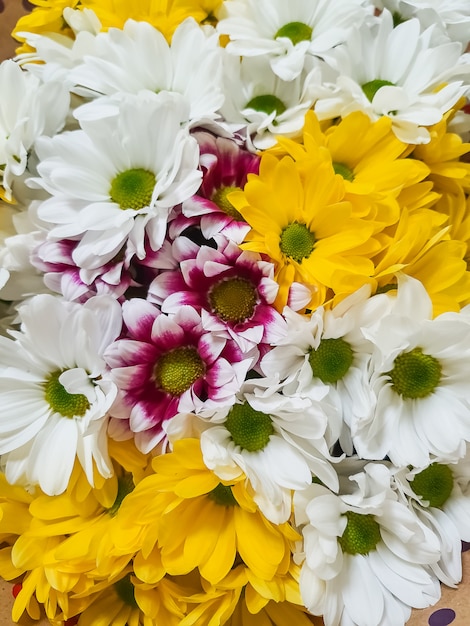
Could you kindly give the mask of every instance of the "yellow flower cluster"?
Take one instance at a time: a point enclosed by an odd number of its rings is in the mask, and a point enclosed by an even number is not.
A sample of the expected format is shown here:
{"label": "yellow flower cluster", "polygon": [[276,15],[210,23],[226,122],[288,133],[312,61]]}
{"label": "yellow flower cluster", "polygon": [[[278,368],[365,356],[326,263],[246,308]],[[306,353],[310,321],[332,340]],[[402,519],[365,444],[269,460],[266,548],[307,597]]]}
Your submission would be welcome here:
{"label": "yellow flower cluster", "polygon": [[[71,38],[75,35],[63,18],[63,11],[67,8],[82,10],[89,9],[93,10],[102,25],[102,29],[106,30],[111,27],[122,28],[127,19],[131,19],[148,22],[161,31],[169,41],[178,24],[188,17],[192,17],[201,23],[212,20],[213,13],[223,0],[135,0],[131,2],[127,0],[31,0],[34,10],[20,19],[11,34],[19,41],[24,41],[17,33],[26,32],[40,34],[49,33],[57,33]],[[16,52],[20,53],[29,51],[28,45],[23,44]]]}
{"label": "yellow flower cluster", "polygon": [[467,210],[470,181],[470,164],[459,160],[470,148],[458,135],[447,130],[449,115],[432,129],[430,143],[413,147],[399,141],[392,132],[390,118],[384,117],[373,123],[364,113],[355,112],[323,129],[313,112],[308,112],[301,142],[280,137],[277,145],[262,154],[259,175],[250,175],[244,190],[229,194],[230,201],[251,227],[242,248],[269,255],[276,265],[276,279],[281,284],[277,304],[280,309],[288,302],[292,285],[298,282],[309,286],[312,294],[308,308],[314,309],[321,305],[340,300],[367,282],[374,292],[394,287],[397,271],[409,274],[423,282],[433,302],[435,314],[451,310],[457,311],[470,301],[470,274],[468,268],[469,219]]}
{"label": "yellow flower cluster", "polygon": [[137,451],[131,441],[110,443],[116,476],[107,480],[101,479],[93,489],[77,466],[66,492],[58,496],[47,496],[38,489],[31,493],[22,487],[9,485],[0,473],[0,541],[4,546],[0,551],[0,577],[9,580],[21,579],[22,585],[13,607],[13,619],[18,620],[24,612],[39,620],[41,604],[50,622],[58,625],[79,614],[78,624],[117,626],[197,626],[240,625],[310,626],[313,620],[302,607],[298,585],[299,569],[291,560],[292,545],[301,538],[289,524],[274,525],[262,515],[247,489],[244,475],[232,483],[223,482],[204,465],[198,439],[184,439],[176,442],[173,451],[152,460]]}

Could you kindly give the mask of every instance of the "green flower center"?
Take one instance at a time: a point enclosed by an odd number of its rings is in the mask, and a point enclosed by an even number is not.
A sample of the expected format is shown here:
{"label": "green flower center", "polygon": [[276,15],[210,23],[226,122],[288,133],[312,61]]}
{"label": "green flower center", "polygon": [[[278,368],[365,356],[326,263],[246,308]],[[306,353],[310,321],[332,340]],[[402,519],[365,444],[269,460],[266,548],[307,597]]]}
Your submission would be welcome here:
{"label": "green flower center", "polygon": [[240,187],[232,186],[226,186],[218,189],[212,197],[212,201],[225,213],[231,217],[238,221],[245,221],[243,217],[233,205],[230,201],[227,196],[231,193],[235,191],[241,191]]}
{"label": "green flower center", "polygon": [[280,249],[283,254],[288,257],[299,263],[301,263],[304,258],[308,258],[314,249],[316,239],[314,234],[309,230],[305,224],[295,222],[290,224],[282,230],[280,238]]}
{"label": "green flower center", "polygon": [[441,366],[438,360],[431,355],[423,354],[422,349],[418,347],[410,351],[403,353],[396,357],[393,368],[388,374],[392,382],[392,387],[394,391],[406,399],[412,399],[423,398],[432,394],[440,382],[441,376]]}
{"label": "green flower center", "polygon": [[59,376],[66,370],[57,370],[49,375],[49,377],[44,384],[45,398],[52,410],[67,418],[82,417],[90,407],[89,401],[84,394],[72,394],[68,393],[63,385],[59,381]]}
{"label": "green flower center", "polygon": [[433,463],[425,469],[418,473],[411,482],[411,487],[415,493],[428,502],[431,507],[442,507],[450,496],[453,489],[454,482],[453,473],[449,466],[436,463]]}
{"label": "green flower center", "polygon": [[274,38],[283,37],[289,38],[294,45],[302,41],[310,41],[312,36],[313,30],[311,27],[304,23],[300,22],[291,22],[286,24],[277,31]]}
{"label": "green flower center", "polygon": [[257,292],[250,280],[238,277],[222,280],[213,287],[209,294],[209,301],[213,312],[221,319],[226,322],[239,323],[249,319],[253,314],[257,301]]}
{"label": "green flower center", "polygon": [[193,383],[204,375],[205,371],[205,364],[194,347],[179,347],[161,356],[157,362],[154,369],[154,376],[156,384],[159,388],[173,396],[179,396],[185,391],[190,388]]}
{"label": "green flower center", "polygon": [[380,527],[373,515],[365,514],[361,514],[351,511],[346,511],[347,524],[342,536],[338,539],[343,552],[353,555],[359,554],[366,555],[374,549],[381,538]]}
{"label": "green flower center", "polygon": [[247,103],[245,108],[250,108],[254,110],[259,112],[263,112],[269,115],[275,112],[277,117],[286,111],[286,105],[276,96],[267,94],[254,97]]}
{"label": "green flower center", "polygon": [[218,505],[227,507],[234,506],[239,506],[237,501],[234,496],[232,490],[230,486],[226,486],[221,483],[219,483],[212,491],[208,493],[208,497],[212,500]]}
{"label": "green flower center", "polygon": [[150,204],[153,192],[156,182],[156,178],[153,172],[141,168],[137,168],[124,171],[115,176],[111,184],[110,194],[111,200],[119,205],[121,209],[131,209],[138,210],[144,208]]}
{"label": "green flower center", "polygon": [[341,175],[344,179],[350,181],[348,182],[353,182],[355,178],[354,172],[349,167],[342,163],[334,162],[332,163],[335,174],[337,174]]}
{"label": "green flower center", "polygon": [[341,379],[345,376],[352,364],[353,360],[353,351],[350,344],[341,338],[330,338],[328,339],[322,339],[317,349],[310,351],[309,358],[309,362],[312,370],[313,376],[320,379],[323,383],[328,384],[334,383]]}
{"label": "green flower center", "polygon": [[364,93],[371,103],[376,93],[381,87],[386,86],[394,86],[394,83],[387,80],[377,79],[368,82],[362,85],[361,87]]}
{"label": "green flower center", "polygon": [[113,517],[116,515],[125,497],[134,490],[135,486],[134,484],[132,475],[129,473],[125,473],[124,475],[118,478],[118,485],[117,494],[115,500],[113,504],[108,510],[109,515]]}
{"label": "green flower center", "polygon": [[243,404],[235,404],[230,411],[225,422],[225,426],[230,433],[233,441],[243,449],[252,452],[261,450],[268,444],[270,436],[274,433],[272,421],[270,416],[254,409],[246,402]]}
{"label": "green flower center", "polygon": [[134,608],[139,608],[135,599],[135,593],[134,586],[130,580],[130,573],[126,576],[118,581],[114,583],[114,587],[120,599],[127,605]]}

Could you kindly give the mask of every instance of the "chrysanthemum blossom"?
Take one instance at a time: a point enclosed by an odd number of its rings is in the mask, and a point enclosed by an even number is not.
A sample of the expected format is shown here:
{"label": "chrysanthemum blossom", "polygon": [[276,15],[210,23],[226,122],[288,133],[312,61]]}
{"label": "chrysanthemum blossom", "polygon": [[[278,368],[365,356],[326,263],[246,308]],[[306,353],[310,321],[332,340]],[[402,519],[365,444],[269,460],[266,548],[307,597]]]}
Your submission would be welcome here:
{"label": "chrysanthemum blossom", "polygon": [[387,9],[393,14],[395,24],[415,17],[420,21],[423,30],[433,24],[436,28],[435,35],[443,41],[447,40],[460,41],[465,49],[470,40],[469,30],[470,26],[470,6],[466,0],[374,0],[374,5],[380,9]]}
{"label": "chrysanthemum blossom", "polygon": [[261,344],[272,343],[285,335],[285,324],[281,316],[272,305],[277,295],[278,285],[273,279],[274,269],[272,264],[262,260],[260,255],[240,250],[236,244],[227,241],[216,250],[208,246],[201,246],[195,257],[191,254],[177,259],[179,270],[160,273],[149,286],[149,299],[159,304],[164,313],[176,313],[181,306],[189,305],[197,309],[200,314],[203,327],[215,335],[220,335],[236,342],[242,351],[248,353],[254,350],[258,354],[257,347]]}
{"label": "chrysanthemum blossom", "polygon": [[279,134],[294,137],[299,135],[303,127],[305,114],[312,106],[316,99],[321,79],[319,71],[315,68],[304,71],[291,81],[285,81],[274,74],[267,60],[264,56],[243,58],[228,56],[224,58],[225,101],[220,111],[226,123],[237,130],[243,129],[249,150],[263,150],[274,145]]}
{"label": "chrysanthemum blossom", "polygon": [[198,145],[180,125],[182,112],[178,102],[171,98],[129,96],[106,104],[108,116],[102,117],[99,103],[89,103],[80,113],[81,129],[38,141],[37,150],[40,162],[38,166],[39,177],[29,183],[44,189],[52,196],[40,203],[37,212],[39,217],[49,228],[48,236],[54,239],[78,239],[79,243],[73,253],[74,260],[81,268],[94,269],[113,259],[126,243],[141,259],[145,254],[144,240],[147,235],[151,249],[158,250],[164,241],[170,208],[191,196],[199,187],[201,175],[198,169]]}
{"label": "chrysanthemum blossom", "polygon": [[70,72],[68,79],[77,86],[74,90],[85,96],[110,95],[122,93],[139,93],[142,89],[156,93],[171,92],[179,96],[185,102],[188,112],[188,122],[193,125],[216,118],[224,99],[222,85],[222,58],[223,50],[218,44],[218,36],[212,29],[209,33],[200,27],[194,19],[188,18],[176,30],[169,45],[162,33],[146,22],[127,21],[122,30],[114,28],[96,35],[91,52],[83,58],[83,62]]}
{"label": "chrysanthemum blossom", "polygon": [[360,471],[351,475],[338,496],[321,485],[315,484],[294,495],[294,509],[296,524],[301,527],[303,536],[303,553],[298,555],[298,560],[303,561],[300,579],[300,588],[304,603],[313,614],[322,616],[326,626],[352,625],[391,626],[406,623],[411,613],[411,607],[425,608],[440,598],[440,584],[429,568],[439,560],[439,542],[434,533],[400,500],[391,486],[391,472],[384,464],[368,464]]}
{"label": "chrysanthemum blossom", "polygon": [[360,109],[365,112],[374,120],[384,115],[391,118],[393,131],[402,142],[415,144],[426,143],[431,139],[426,127],[438,123],[468,89],[461,78],[469,69],[458,61],[463,51],[460,43],[452,42],[436,45],[431,44],[432,27],[422,33],[418,19],[411,19],[394,27],[391,13],[384,10],[375,26],[365,23],[351,33],[347,41],[323,55],[327,63],[338,72],[336,83],[331,85],[331,96],[322,97],[315,103],[315,111],[320,119],[331,119]]}
{"label": "chrysanthemum blossom", "polygon": [[352,421],[352,435],[354,444],[361,458],[381,459],[387,456],[398,466],[426,467],[434,458],[454,462],[464,455],[470,435],[468,387],[466,373],[470,365],[470,319],[467,311],[444,313],[433,319],[431,301],[422,284],[414,278],[399,277],[397,297],[390,313],[381,318],[374,328],[364,329],[364,334],[374,345],[370,366],[370,385],[377,399],[373,410],[366,418]]}
{"label": "chrysanthemum blossom", "polygon": [[166,436],[162,425],[179,412],[196,412],[205,408],[210,409],[233,401],[252,359],[244,359],[241,351],[227,342],[226,338],[211,334],[202,327],[201,317],[192,306],[183,306],[173,315],[164,315],[155,305],[140,299],[132,299],[123,304],[123,317],[127,330],[127,335],[109,346],[105,356],[111,370],[111,376],[119,390],[117,399],[111,410],[113,419],[110,425],[111,436],[118,439],[130,437],[134,432],[137,447],[144,452],[150,451]]}
{"label": "chrysanthemum blossom", "polygon": [[202,181],[197,193],[182,203],[182,213],[189,218],[199,217],[202,235],[208,240],[219,233],[239,244],[242,241],[249,227],[227,198],[228,194],[237,189],[243,189],[246,183],[248,174],[259,172],[259,156],[252,153],[240,147],[234,139],[225,137],[217,137],[210,133],[202,131],[192,133],[198,142],[200,153],[200,167],[202,171]]}
{"label": "chrysanthemum blossom", "polygon": [[455,586],[460,582],[462,574],[461,541],[469,541],[470,507],[469,494],[470,472],[470,462],[467,455],[455,463],[446,464],[438,460],[423,468],[411,468],[410,466],[394,471],[394,482],[397,488],[404,496],[420,520],[434,532],[441,542],[441,557],[439,562],[431,567],[441,582],[449,586]]}
{"label": "chrysanthemum blossom", "polygon": [[40,135],[52,136],[64,126],[70,99],[67,89],[59,82],[51,82],[47,86],[31,74],[21,69],[17,63],[11,60],[7,60],[0,64],[0,93],[8,95],[0,99],[0,197],[9,201],[13,200],[13,187],[15,178],[23,175],[27,168],[29,153]]}
{"label": "chrysanthemum blossom", "polygon": [[66,302],[49,295],[38,295],[20,308],[21,331],[11,331],[12,339],[0,336],[0,395],[3,409],[0,421],[0,450],[8,481],[26,484],[38,484],[49,496],[65,491],[76,457],[92,485],[94,469],[107,478],[112,471],[107,451],[106,434],[108,411],[116,396],[116,386],[105,376],[106,368],[102,353],[121,331],[121,308],[113,298],[98,296],[81,305]]}
{"label": "chrysanthemum blossom", "polygon": [[228,35],[230,40],[227,46],[227,51],[236,56],[268,56],[273,72],[283,80],[288,81],[294,80],[303,70],[306,55],[314,55],[328,50],[344,41],[349,31],[365,18],[366,13],[360,0],[294,0],[287,4],[281,0],[226,0],[223,4],[217,29],[221,34]]}
{"label": "chrysanthemum blossom", "polygon": [[264,152],[261,159],[259,176],[251,176],[243,191],[230,193],[229,199],[252,228],[247,235],[241,248],[268,255],[275,265],[275,279],[280,285],[279,295],[276,304],[281,310],[288,301],[290,288],[294,282],[302,283],[311,290],[310,308],[315,308],[324,303],[331,290],[336,294],[352,293],[373,274],[373,266],[370,256],[380,247],[373,237],[374,223],[354,216],[351,203],[344,200],[345,190],[341,178],[335,175],[329,163],[318,163],[309,177],[305,177],[303,165],[296,162],[289,156],[278,159]]}
{"label": "chrysanthemum blossom", "polygon": [[321,397],[335,409],[329,413],[328,428],[328,442],[331,447],[339,437],[343,450],[352,453],[349,430],[354,415],[358,419],[368,416],[375,403],[375,397],[369,384],[368,367],[374,344],[365,338],[362,330],[372,326],[391,309],[391,301],[384,293],[370,298],[370,288],[366,285],[331,309],[318,308],[309,316],[301,315],[286,307],[283,312],[287,325],[287,331],[282,339],[276,342],[273,348],[266,353],[259,367],[269,380],[279,380],[283,393]]}
{"label": "chrysanthemum blossom", "polygon": [[333,489],[337,489],[337,475],[331,464],[331,459],[325,437],[327,426],[327,413],[323,407],[321,394],[315,398],[297,395],[290,396],[255,388],[253,393],[240,393],[235,404],[213,413],[207,418],[210,422],[201,434],[201,447],[206,465],[225,481],[246,475],[254,491],[254,499],[266,517],[276,523],[285,522],[290,517],[292,490],[305,488],[311,483],[312,473]]}

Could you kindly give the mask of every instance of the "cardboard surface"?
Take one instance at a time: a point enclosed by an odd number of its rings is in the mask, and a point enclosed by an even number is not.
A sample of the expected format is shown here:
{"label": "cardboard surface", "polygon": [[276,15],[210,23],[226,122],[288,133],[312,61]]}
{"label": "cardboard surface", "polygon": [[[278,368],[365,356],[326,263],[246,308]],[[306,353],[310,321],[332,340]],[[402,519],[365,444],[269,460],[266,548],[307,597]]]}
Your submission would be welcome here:
{"label": "cardboard surface", "polygon": [[[462,583],[457,590],[442,586],[442,597],[439,603],[434,607],[413,612],[411,619],[406,626],[468,626],[470,622],[470,551],[463,553],[464,574]],[[10,36],[11,30],[20,16],[27,12],[21,0],[0,0],[0,11],[3,5],[3,11],[0,12],[0,60],[11,57],[14,53],[16,43]],[[0,626],[11,626],[15,624],[11,619],[11,608],[13,601],[11,584],[0,580]],[[20,626],[47,625],[49,621],[33,622],[25,618],[19,622]]]}

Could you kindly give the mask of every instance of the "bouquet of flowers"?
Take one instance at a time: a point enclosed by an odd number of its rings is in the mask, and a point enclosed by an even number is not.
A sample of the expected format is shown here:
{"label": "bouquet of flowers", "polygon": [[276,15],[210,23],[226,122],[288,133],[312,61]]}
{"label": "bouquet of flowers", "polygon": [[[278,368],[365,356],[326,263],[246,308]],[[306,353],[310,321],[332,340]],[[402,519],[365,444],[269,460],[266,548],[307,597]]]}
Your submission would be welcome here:
{"label": "bouquet of flowers", "polygon": [[402,626],[414,609],[437,602],[441,583],[455,587],[461,578],[461,540],[470,541],[470,163],[464,160],[470,149],[470,54],[470,4],[462,0],[33,0],[34,10],[16,24],[17,56],[0,64],[1,325],[0,346],[0,577],[16,582],[13,618],[47,616],[51,624],[94,626],[308,626]]}

